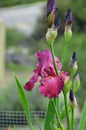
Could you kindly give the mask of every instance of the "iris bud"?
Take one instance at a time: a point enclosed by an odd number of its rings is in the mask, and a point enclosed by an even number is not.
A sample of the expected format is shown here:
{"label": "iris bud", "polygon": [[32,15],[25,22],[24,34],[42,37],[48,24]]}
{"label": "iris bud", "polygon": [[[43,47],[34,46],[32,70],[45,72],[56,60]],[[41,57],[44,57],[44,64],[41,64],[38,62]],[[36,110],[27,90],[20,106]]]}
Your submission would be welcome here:
{"label": "iris bud", "polygon": [[73,90],[70,90],[69,96],[70,102],[70,106],[72,107],[76,107],[77,106],[77,102],[75,97],[74,94]]}
{"label": "iris bud", "polygon": [[66,27],[65,25],[65,33],[64,31],[65,42],[69,42],[70,38],[71,40],[72,34],[71,28],[68,24]]}
{"label": "iris bud", "polygon": [[54,42],[57,35],[57,29],[49,28],[48,29],[48,30],[46,34],[46,39],[49,44],[50,45],[54,43],[52,42]]}
{"label": "iris bud", "polygon": [[67,13],[65,17],[65,33],[64,31],[65,42],[69,42],[70,38],[71,40],[72,34],[71,27],[73,18],[72,17],[72,12],[70,8],[69,10],[68,8]]}
{"label": "iris bud", "polygon": [[64,89],[64,93],[70,92],[68,91],[71,89],[72,85],[72,80],[69,80],[64,86],[63,91]]}
{"label": "iris bud", "polygon": [[71,57],[70,64],[70,76],[72,79],[74,75],[75,75],[78,68],[77,62],[76,59],[76,52],[73,52],[72,59]]}
{"label": "iris bud", "polygon": [[73,85],[74,89],[75,94],[76,93],[80,86],[80,79],[79,74],[77,74],[74,79],[74,85],[73,83],[74,87]]}

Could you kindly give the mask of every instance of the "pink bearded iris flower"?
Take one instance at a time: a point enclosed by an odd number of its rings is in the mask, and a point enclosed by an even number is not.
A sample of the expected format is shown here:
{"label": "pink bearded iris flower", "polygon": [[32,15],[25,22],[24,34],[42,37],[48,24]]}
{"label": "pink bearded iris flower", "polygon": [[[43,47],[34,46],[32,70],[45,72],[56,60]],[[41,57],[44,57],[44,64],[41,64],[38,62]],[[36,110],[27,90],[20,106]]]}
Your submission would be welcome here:
{"label": "pink bearded iris flower", "polygon": [[[61,77],[62,76],[57,76],[55,71],[53,63],[52,56],[49,50],[48,49],[43,51],[38,51],[35,55],[37,58],[39,63],[37,65],[34,71],[33,70],[34,74],[29,81],[28,80],[24,87],[25,90],[30,91],[31,91],[35,84],[38,80],[38,76],[42,77],[41,78],[39,88],[40,93],[44,96],[46,96],[50,98],[54,98],[58,96],[58,95],[61,91],[62,90],[64,85],[64,81],[63,76]],[[59,72],[61,69],[61,64],[58,58],[56,57],[55,57],[57,65]]]}

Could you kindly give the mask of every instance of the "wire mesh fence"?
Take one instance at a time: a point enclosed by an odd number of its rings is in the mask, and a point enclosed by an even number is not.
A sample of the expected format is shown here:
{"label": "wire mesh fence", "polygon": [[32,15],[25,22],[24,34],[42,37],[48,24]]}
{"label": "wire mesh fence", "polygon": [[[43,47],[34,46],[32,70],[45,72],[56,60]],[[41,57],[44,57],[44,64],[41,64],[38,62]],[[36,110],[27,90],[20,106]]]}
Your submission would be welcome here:
{"label": "wire mesh fence", "polygon": [[[26,117],[23,111],[1,111],[0,114],[0,127],[16,126],[27,126],[27,122]],[[34,123],[36,119],[38,119],[43,120],[45,117],[45,112],[43,111],[31,111],[31,114],[30,112],[32,122]]]}
{"label": "wire mesh fence", "polygon": [[[12,127],[16,126],[17,130],[21,130],[19,129],[24,130],[28,130],[27,126],[27,122],[26,117],[24,113],[24,111],[0,111],[0,130],[7,130],[7,126],[8,128],[9,126]],[[32,122],[34,125],[37,121],[38,120],[43,121],[45,117],[45,111],[31,111],[31,113],[30,113]],[[79,120],[76,120],[75,126],[75,130],[77,130],[77,128]],[[85,129],[86,130],[86,126]]]}

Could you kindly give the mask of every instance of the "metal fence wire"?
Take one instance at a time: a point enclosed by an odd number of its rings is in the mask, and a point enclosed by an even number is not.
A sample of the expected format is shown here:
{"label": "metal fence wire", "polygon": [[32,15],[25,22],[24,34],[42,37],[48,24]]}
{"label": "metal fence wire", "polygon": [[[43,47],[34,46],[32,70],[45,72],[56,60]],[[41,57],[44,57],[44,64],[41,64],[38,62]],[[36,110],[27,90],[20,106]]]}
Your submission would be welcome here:
{"label": "metal fence wire", "polygon": [[[24,113],[24,111],[0,111],[0,127],[1,129],[0,130],[2,130],[2,128],[5,128],[9,126],[12,127],[16,126],[17,127],[22,127],[23,129],[23,127],[28,125],[27,122],[26,117]],[[31,114],[31,119],[32,123],[36,122],[37,120],[37,119],[41,121],[43,121],[45,117],[45,111],[31,111],[30,116]],[[75,126],[76,130],[77,130],[77,128],[79,120],[77,120],[75,124]],[[86,126],[85,129],[86,130]]]}
{"label": "metal fence wire", "polygon": [[[27,123],[26,116],[25,117],[24,111],[0,111],[0,127],[5,127],[17,125],[15,126],[24,126],[25,125],[26,127]],[[43,120],[45,117],[45,112],[43,111],[31,111],[30,116],[31,114],[31,119],[33,123],[38,119]]]}

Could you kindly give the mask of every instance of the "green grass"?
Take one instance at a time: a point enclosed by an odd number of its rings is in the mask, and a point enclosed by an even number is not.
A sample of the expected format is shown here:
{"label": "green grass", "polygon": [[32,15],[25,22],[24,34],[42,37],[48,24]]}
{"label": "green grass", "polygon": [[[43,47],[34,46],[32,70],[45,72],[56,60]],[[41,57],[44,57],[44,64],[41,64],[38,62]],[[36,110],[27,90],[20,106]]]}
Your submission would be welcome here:
{"label": "green grass", "polygon": [[32,3],[36,2],[34,3],[38,2],[46,1],[44,0],[2,0],[4,1],[0,0],[0,7],[8,7],[18,5],[22,5]]}

